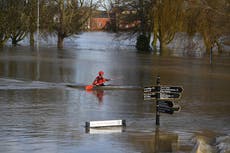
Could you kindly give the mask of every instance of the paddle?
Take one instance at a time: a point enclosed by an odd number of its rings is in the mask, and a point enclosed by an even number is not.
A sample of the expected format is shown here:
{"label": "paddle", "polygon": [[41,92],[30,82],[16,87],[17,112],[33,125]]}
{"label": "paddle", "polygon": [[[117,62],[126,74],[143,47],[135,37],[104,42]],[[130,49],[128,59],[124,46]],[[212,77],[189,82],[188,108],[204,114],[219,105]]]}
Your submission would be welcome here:
{"label": "paddle", "polygon": [[[94,86],[97,86],[97,84],[95,85],[92,84],[90,85],[85,86],[85,90],[92,90]],[[106,81],[103,81],[104,84]],[[99,84],[98,83],[98,85],[99,85]]]}

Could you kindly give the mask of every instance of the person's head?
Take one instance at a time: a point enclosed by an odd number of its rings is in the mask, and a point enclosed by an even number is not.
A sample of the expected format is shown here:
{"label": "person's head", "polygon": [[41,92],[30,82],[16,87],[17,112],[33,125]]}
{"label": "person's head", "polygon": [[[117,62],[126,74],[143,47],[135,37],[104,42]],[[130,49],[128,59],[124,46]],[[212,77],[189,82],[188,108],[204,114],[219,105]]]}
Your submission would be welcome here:
{"label": "person's head", "polygon": [[98,73],[101,77],[102,75],[103,77],[104,73],[103,71],[99,71]]}

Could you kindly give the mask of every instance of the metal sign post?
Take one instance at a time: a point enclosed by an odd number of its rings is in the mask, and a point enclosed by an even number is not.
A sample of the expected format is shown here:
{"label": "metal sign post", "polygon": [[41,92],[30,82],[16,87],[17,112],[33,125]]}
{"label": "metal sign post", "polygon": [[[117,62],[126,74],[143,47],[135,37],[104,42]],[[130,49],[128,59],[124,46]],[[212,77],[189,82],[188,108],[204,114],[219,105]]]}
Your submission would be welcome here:
{"label": "metal sign post", "polygon": [[160,117],[159,106],[160,92],[160,78],[161,77],[157,76],[156,85],[157,83],[156,90],[157,90],[156,97],[156,125],[159,126],[160,124]]}
{"label": "metal sign post", "polygon": [[156,125],[159,126],[160,124],[160,113],[173,114],[174,112],[178,112],[182,109],[181,108],[179,105],[175,105],[174,102],[174,101],[181,98],[181,93],[183,92],[183,88],[180,86],[161,86],[160,83],[160,76],[157,76],[156,82],[156,86],[145,87],[144,90],[144,100],[156,100]]}

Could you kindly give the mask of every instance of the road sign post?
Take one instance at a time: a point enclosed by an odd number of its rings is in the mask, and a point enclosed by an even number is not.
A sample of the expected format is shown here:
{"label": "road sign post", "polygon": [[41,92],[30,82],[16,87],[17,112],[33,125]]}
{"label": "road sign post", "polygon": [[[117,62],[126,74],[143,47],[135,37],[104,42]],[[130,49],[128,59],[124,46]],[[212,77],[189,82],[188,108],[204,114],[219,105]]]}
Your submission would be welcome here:
{"label": "road sign post", "polygon": [[144,100],[156,100],[156,125],[159,126],[160,124],[160,113],[163,113],[172,114],[175,112],[179,112],[181,109],[182,108],[178,105],[174,105],[174,102],[170,100],[174,100],[182,98],[181,97],[181,93],[183,92],[183,88],[180,86],[161,86],[160,83],[160,76],[157,76],[156,82],[156,86],[145,87],[144,90]]}
{"label": "road sign post", "polygon": [[160,124],[160,117],[159,106],[160,92],[160,76],[157,76],[156,82],[157,86],[156,87],[157,91],[156,96],[156,125],[159,126]]}

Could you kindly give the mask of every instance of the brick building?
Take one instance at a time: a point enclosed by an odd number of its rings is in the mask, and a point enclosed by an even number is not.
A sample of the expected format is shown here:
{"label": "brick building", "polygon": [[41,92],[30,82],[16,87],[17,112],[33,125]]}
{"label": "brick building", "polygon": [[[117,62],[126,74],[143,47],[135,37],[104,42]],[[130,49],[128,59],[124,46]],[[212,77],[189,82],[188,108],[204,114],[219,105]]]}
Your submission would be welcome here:
{"label": "brick building", "polygon": [[[140,24],[140,21],[136,20],[137,21],[128,21],[122,20],[122,18],[125,19],[125,16],[129,15],[131,13],[137,13],[135,12],[128,11],[124,11],[117,13],[111,13],[109,14],[105,11],[97,11],[90,20],[88,24],[88,29],[93,31],[110,30],[114,29],[121,30],[129,30],[136,27]],[[119,14],[119,18],[117,17]]]}
{"label": "brick building", "polygon": [[106,30],[106,27],[110,21],[110,19],[108,18],[98,18],[100,17],[96,18],[97,17],[91,19],[91,23],[90,30],[94,31],[101,30]]}
{"label": "brick building", "polygon": [[110,18],[109,18],[107,13],[104,11],[99,11],[97,12],[96,12],[92,18],[91,17],[89,25],[90,30],[95,31],[97,31],[106,30],[107,26],[110,22]]}

